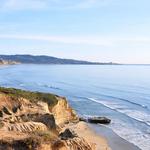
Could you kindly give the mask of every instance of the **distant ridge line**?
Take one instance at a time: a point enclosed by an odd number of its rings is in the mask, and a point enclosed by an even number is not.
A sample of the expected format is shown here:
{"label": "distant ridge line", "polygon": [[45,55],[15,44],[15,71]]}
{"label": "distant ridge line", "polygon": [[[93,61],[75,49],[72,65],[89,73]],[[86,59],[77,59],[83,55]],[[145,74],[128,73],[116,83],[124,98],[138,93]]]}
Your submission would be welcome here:
{"label": "distant ridge line", "polygon": [[122,65],[120,64],[119,64],[111,62],[106,63],[100,62],[93,62],[81,60],[69,59],[59,58],[51,56],[41,55],[30,55],[24,54],[26,55],[0,55],[0,60],[11,61],[20,62],[18,63],[25,64],[69,64],[82,65],[80,64],[87,65]]}

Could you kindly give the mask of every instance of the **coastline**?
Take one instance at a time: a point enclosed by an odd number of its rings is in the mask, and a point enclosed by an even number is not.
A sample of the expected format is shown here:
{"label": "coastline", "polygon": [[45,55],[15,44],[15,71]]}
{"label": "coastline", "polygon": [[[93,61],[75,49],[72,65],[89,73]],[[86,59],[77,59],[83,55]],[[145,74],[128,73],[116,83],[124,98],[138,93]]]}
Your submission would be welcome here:
{"label": "coastline", "polygon": [[104,137],[107,141],[108,144],[111,148],[111,150],[142,150],[139,148],[135,145],[127,141],[119,136],[110,129],[109,128],[104,126],[104,125],[88,124],[91,129],[98,135]]}
{"label": "coastline", "polygon": [[64,129],[68,128],[73,131],[80,137],[85,139],[91,146],[93,150],[112,150],[109,144],[108,145],[108,141],[101,135],[99,135],[93,130],[94,129],[90,127],[88,123],[81,121],[77,122],[79,123],[71,123],[65,126],[63,130],[66,130]]}
{"label": "coastline", "polygon": [[87,123],[79,121],[79,118],[73,108],[71,108],[66,98],[56,95],[48,93],[43,93],[27,91],[11,88],[6,88],[0,87],[0,134],[0,149],[11,149],[18,150],[18,148],[22,149],[22,148],[26,149],[49,150],[83,150],[111,150],[108,145],[106,140],[102,137],[97,135],[93,131],[88,125]]}
{"label": "coastline", "polygon": [[[102,125],[90,124],[79,120],[78,116],[74,110],[69,104],[66,98],[58,96],[53,94],[47,93],[43,93],[27,91],[17,89],[0,87],[0,101],[1,99],[0,108],[0,121],[1,125],[0,130],[1,134],[0,139],[0,147],[4,148],[3,146],[9,147],[13,147],[15,142],[19,140],[18,146],[21,146],[21,143],[27,141],[26,147],[31,146],[28,143],[32,137],[32,140],[39,139],[40,143],[33,142],[32,145],[33,147],[35,143],[37,147],[43,146],[41,145],[48,146],[44,139],[48,137],[47,142],[50,142],[52,148],[47,148],[50,150],[56,150],[57,144],[52,141],[59,141],[60,147],[65,148],[62,150],[68,150],[66,149],[75,150],[79,149],[88,150],[134,150],[140,150],[140,149],[123,139],[118,136],[111,130]],[[54,133],[54,138],[50,133]],[[15,134],[17,136],[11,136]]]}
{"label": "coastline", "polygon": [[65,126],[63,130],[67,128],[71,129],[72,130],[76,133],[81,137],[85,139],[89,144],[90,142],[91,147],[95,150],[142,150],[135,145],[131,143],[120,137],[116,134],[110,129],[109,128],[104,126],[105,125],[100,125],[92,124],[81,121],[77,123],[71,123]]}

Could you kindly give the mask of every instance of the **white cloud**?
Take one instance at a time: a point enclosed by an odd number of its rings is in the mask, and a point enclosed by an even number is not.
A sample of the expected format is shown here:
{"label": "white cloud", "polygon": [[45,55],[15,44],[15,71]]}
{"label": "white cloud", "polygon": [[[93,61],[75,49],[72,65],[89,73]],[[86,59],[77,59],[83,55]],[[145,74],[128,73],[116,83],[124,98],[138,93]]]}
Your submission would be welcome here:
{"label": "white cloud", "polygon": [[42,41],[53,42],[57,43],[70,44],[85,44],[96,45],[107,46],[112,45],[112,41],[111,40],[107,40],[99,37],[100,38],[94,37],[74,37],[58,36],[43,36],[27,35],[2,35],[1,33],[0,38],[1,39],[7,39],[24,40],[33,40]]}
{"label": "white cloud", "polygon": [[110,47],[120,45],[136,45],[134,46],[145,44],[143,45],[147,44],[150,45],[150,37],[99,37],[85,36],[75,37],[77,36],[72,37],[74,36],[69,37],[65,36],[50,36],[32,35],[14,35],[0,34],[0,39],[18,40],[23,40],[40,41],[44,41],[52,43],[72,44],[79,45],[90,45],[101,46],[105,46]]}
{"label": "white cloud", "polygon": [[44,9],[42,10],[49,9],[79,9],[101,6],[107,5],[112,0],[2,0],[2,2],[0,4],[0,9],[3,10],[7,11],[12,10],[39,10]]}

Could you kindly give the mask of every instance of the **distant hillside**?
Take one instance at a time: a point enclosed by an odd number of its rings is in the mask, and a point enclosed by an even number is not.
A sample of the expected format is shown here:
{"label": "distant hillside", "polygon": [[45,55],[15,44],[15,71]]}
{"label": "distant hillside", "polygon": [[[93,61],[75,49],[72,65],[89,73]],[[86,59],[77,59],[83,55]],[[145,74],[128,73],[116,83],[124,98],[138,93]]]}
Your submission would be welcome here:
{"label": "distant hillside", "polygon": [[109,64],[111,65],[116,63],[104,63],[92,62],[84,61],[69,59],[64,59],[48,56],[41,56],[25,55],[0,55],[0,60],[11,61],[17,62],[25,64],[86,64],[84,65],[88,64],[95,65],[93,64],[101,65],[105,65]]}
{"label": "distant hillside", "polygon": [[0,58],[0,65],[9,65],[18,64],[18,62],[9,60],[4,60]]}

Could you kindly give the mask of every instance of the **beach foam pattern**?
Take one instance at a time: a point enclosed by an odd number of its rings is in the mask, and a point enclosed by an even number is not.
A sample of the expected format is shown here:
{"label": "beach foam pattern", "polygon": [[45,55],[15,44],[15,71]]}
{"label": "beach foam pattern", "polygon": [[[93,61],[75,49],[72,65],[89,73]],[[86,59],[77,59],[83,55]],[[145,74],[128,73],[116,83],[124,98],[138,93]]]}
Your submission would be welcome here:
{"label": "beach foam pattern", "polygon": [[[150,144],[149,146],[150,140],[150,130],[145,133],[144,133],[137,129],[131,126],[129,126],[129,124],[122,121],[118,119],[113,119],[112,122],[109,127],[116,133],[121,137],[130,142],[136,145],[143,150],[150,150]],[[138,121],[145,123],[149,126],[150,126],[150,114],[143,112],[137,110],[129,109],[125,106],[112,102],[107,101],[99,100],[92,98],[87,98],[90,100],[94,102],[102,104],[107,107],[114,110],[124,114]]]}

